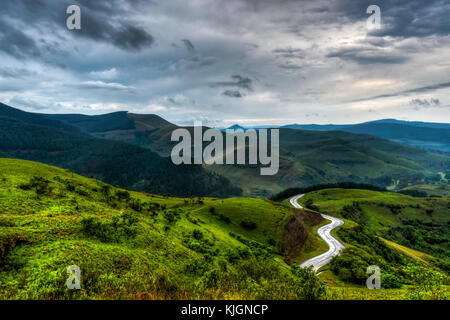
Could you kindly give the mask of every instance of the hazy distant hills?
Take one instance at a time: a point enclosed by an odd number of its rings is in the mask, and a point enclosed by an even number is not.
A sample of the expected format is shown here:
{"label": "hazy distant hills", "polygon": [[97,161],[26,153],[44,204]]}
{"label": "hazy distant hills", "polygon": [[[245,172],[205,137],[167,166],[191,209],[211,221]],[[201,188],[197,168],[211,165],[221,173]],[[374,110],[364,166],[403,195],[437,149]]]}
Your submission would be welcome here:
{"label": "hazy distant hills", "polygon": [[[92,117],[77,115],[53,116],[28,113],[0,104],[0,157],[15,158],[36,161],[69,169],[81,174],[124,187],[151,193],[179,195],[202,195],[228,196],[241,194],[241,189],[232,186],[228,180],[215,174],[206,171],[200,166],[190,165],[175,166],[169,158],[162,157],[149,149],[118,141],[97,138],[86,133],[98,130],[116,130],[134,127],[134,121],[127,120],[126,113],[119,113]],[[56,119],[71,119],[64,122]]]}
{"label": "hazy distant hills", "polygon": [[[244,195],[267,196],[288,187],[347,181],[370,183],[383,186],[403,186],[413,183],[436,182],[441,178],[435,173],[448,171],[450,167],[450,157],[407,146],[378,137],[376,133],[383,130],[378,126],[392,127],[404,125],[390,122],[373,122],[374,134],[370,135],[362,132],[330,131],[333,127],[328,125],[326,130],[305,130],[280,128],[280,170],[276,176],[261,176],[258,166],[232,165],[222,165],[204,166],[207,172],[212,172],[227,178],[232,184],[244,190]],[[149,149],[164,157],[169,156],[174,143],[170,141],[171,132],[178,127],[156,115],[141,115],[122,112],[96,116],[74,115],[44,115],[49,119],[62,121],[66,124],[75,126],[82,132],[104,139],[117,140]],[[407,128],[419,132],[425,130],[447,130],[438,128],[429,128],[418,124]],[[369,130],[371,124],[348,126],[347,131],[361,129]],[[244,128],[236,124],[233,128]],[[314,126],[309,128],[321,128],[323,126]],[[193,127],[187,127],[191,132]],[[387,130],[387,135],[393,135]]]}
{"label": "hazy distant hills", "polygon": [[450,152],[450,123],[437,123],[417,122],[403,121],[392,119],[384,119],[353,125],[314,125],[316,124],[305,125],[295,124],[283,126],[282,128],[287,128],[304,130],[325,131],[343,131],[361,134],[368,134],[397,142],[403,144],[426,149]]}

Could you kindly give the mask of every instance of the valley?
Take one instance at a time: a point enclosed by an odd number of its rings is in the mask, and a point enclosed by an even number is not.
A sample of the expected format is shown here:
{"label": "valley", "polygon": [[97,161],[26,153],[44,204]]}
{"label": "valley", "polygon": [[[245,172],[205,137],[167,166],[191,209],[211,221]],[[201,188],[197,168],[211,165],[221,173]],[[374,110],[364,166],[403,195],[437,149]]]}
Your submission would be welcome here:
{"label": "valley", "polygon": [[[416,204],[415,198],[409,196],[348,189],[326,189],[309,193],[299,201],[306,209],[296,209],[279,202],[248,198],[231,198],[227,199],[200,197],[181,198],[141,193],[114,187],[97,180],[83,177],[66,170],[34,162],[0,158],[0,298],[5,299],[336,299],[351,299],[358,295],[371,299],[412,299],[417,289],[422,296],[433,297],[440,292],[446,296],[448,289],[440,284],[429,292],[421,292],[414,280],[415,276],[426,271],[432,278],[441,279],[448,267],[445,257],[439,258],[421,253],[387,240],[379,240],[377,233],[383,234],[388,226],[388,220],[383,220],[384,228],[374,228],[376,232],[368,231],[366,222],[357,215],[341,213],[341,206],[356,199],[390,203],[399,199],[412,205]],[[318,228],[327,223],[316,210],[341,217],[346,223],[331,234],[346,245],[343,253],[321,268],[319,277],[313,275],[312,270],[296,266],[301,262],[328,250],[316,233]],[[387,287],[369,295],[361,277],[367,265],[377,263],[388,272]],[[449,197],[437,200],[423,200],[423,210],[434,208],[433,225],[449,220],[443,206],[450,204]],[[76,291],[65,290],[66,268],[70,265],[79,265],[82,276],[81,289]],[[445,250],[445,241],[430,247],[434,255],[440,246]],[[383,211],[384,219],[398,219]]]}
{"label": "valley", "polygon": [[[414,148],[373,136],[337,131],[332,132],[280,129],[280,170],[275,176],[261,176],[259,165],[174,165],[168,156],[174,143],[170,141],[171,132],[178,127],[155,115],[140,115],[123,112],[96,116],[34,114],[0,104],[0,298],[6,299],[336,299],[448,299],[449,250],[448,215],[450,204],[447,175],[450,159],[447,155]],[[382,289],[367,293],[365,271],[369,265],[378,265],[382,270]],[[66,267],[78,265],[82,273],[81,289],[73,292],[65,289]],[[289,201],[295,194],[302,194],[295,209]],[[193,134],[194,127],[183,127]]]}
{"label": "valley", "polygon": [[[398,189],[421,183],[446,183],[445,174],[450,166],[450,156],[408,146],[371,135],[341,131],[311,130],[317,127],[305,127],[310,130],[293,129],[288,126],[280,128],[280,169],[276,176],[260,177],[260,167],[253,165],[203,165],[204,170],[229,180],[232,185],[242,190],[242,195],[254,197],[266,198],[287,188],[296,187],[306,187],[311,185],[349,181],[371,184]],[[88,134],[102,138],[117,140],[149,149],[163,157],[169,157],[172,149],[176,143],[170,141],[171,132],[179,127],[155,115],[141,115],[123,112],[96,116],[70,115],[42,115],[50,119],[61,121],[67,125],[71,125]],[[194,131],[193,127],[183,127],[193,135]],[[341,127],[327,127],[327,130],[341,130]],[[209,129],[204,126],[203,131]],[[443,177],[438,173],[444,173]]]}

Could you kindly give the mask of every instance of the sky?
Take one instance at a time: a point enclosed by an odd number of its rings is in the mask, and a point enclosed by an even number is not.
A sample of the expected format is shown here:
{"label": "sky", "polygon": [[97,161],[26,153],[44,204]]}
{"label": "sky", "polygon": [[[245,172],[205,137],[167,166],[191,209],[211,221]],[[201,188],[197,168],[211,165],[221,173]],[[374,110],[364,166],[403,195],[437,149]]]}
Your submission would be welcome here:
{"label": "sky", "polygon": [[[228,0],[224,1],[198,0],[77,0],[2,0],[0,6],[0,102],[31,112],[99,114],[120,111],[157,114],[174,123],[187,125],[199,120],[210,126],[226,126],[238,123],[244,126],[299,123],[336,124],[353,123],[388,118],[416,121],[450,122],[450,0],[357,1],[353,0]],[[81,8],[81,30],[70,30],[66,27],[67,7],[75,4]],[[372,14],[366,12],[369,5],[377,5],[380,9],[381,24],[379,29],[368,28],[367,20]]]}

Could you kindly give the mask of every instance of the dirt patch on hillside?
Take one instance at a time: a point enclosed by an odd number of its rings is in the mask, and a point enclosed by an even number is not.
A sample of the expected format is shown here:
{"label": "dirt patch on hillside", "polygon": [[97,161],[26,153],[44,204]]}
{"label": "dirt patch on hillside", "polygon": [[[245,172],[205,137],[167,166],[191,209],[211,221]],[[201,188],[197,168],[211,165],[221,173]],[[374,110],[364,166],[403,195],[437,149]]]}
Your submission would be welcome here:
{"label": "dirt patch on hillside", "polygon": [[5,261],[9,251],[13,249],[20,244],[28,242],[25,238],[18,234],[10,233],[5,233],[7,234],[0,235],[0,266],[2,266]]}
{"label": "dirt patch on hillside", "polygon": [[286,263],[290,264],[293,258],[299,254],[305,243],[308,236],[308,233],[314,225],[320,224],[323,220],[320,214],[300,209],[291,208],[295,215],[285,226],[283,234],[283,247],[282,251],[285,258]]}

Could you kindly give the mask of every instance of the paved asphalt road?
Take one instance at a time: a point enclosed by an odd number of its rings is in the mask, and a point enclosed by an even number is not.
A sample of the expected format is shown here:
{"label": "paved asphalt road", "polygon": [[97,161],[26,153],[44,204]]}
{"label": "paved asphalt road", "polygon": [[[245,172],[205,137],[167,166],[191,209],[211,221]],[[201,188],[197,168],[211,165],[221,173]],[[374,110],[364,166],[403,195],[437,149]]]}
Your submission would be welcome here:
{"label": "paved asphalt road", "polygon": [[[344,221],[332,216],[321,214],[323,218],[327,219],[331,221],[331,223],[321,227],[317,230],[318,234],[329,246],[329,250],[324,253],[309,259],[303,262],[300,266],[303,267],[313,266],[313,270],[317,271],[319,269],[323,266],[330,262],[333,257],[339,254],[340,250],[344,249],[346,247],[329,233],[334,229],[344,224]],[[297,201],[306,194],[301,194],[293,197],[290,200],[291,205],[297,208],[303,208]]]}

